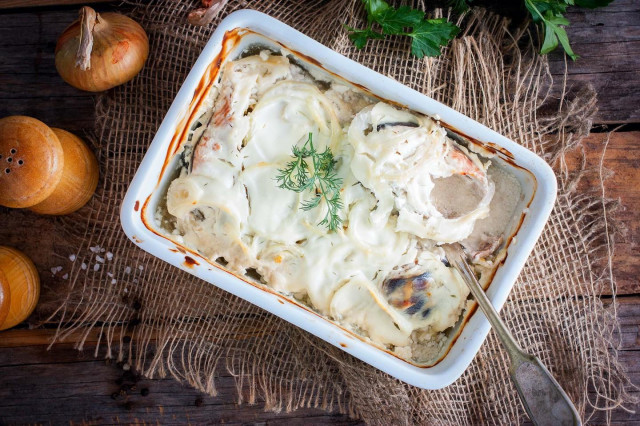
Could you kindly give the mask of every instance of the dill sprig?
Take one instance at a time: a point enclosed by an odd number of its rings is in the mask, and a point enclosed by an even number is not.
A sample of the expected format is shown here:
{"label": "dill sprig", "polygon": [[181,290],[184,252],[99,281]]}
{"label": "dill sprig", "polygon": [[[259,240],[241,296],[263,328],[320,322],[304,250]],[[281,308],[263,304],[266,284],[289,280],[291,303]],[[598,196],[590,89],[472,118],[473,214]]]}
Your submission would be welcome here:
{"label": "dill sprig", "polygon": [[279,183],[279,187],[301,193],[305,191],[313,191],[314,196],[302,202],[300,208],[306,211],[318,207],[323,200],[328,208],[323,220],[317,225],[325,225],[331,231],[336,231],[342,222],[338,212],[343,206],[340,196],[340,190],[342,183],[342,179],[338,177],[334,170],[337,162],[334,158],[332,153],[328,147],[320,153],[314,148],[312,132],[308,134],[308,138],[302,147],[292,146],[293,161],[287,163],[283,169],[278,169],[279,173],[276,178]]}

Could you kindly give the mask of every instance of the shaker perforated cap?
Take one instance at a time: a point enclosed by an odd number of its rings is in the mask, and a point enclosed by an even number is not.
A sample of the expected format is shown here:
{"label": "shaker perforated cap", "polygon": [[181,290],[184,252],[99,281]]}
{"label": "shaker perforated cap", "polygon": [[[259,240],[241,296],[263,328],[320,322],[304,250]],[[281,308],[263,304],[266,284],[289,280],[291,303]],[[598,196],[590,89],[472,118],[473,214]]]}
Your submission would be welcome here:
{"label": "shaker perforated cap", "polygon": [[62,177],[64,160],[62,147],[56,135],[47,125],[36,119],[24,116],[11,116],[0,119],[0,205],[13,208],[24,208],[32,206],[46,199],[52,193]]}

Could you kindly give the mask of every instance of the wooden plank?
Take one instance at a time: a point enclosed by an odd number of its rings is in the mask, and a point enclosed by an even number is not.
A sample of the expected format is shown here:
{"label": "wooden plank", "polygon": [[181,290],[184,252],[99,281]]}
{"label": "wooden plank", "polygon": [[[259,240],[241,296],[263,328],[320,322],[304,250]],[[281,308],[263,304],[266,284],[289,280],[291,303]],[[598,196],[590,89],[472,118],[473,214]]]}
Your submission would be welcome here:
{"label": "wooden plank", "polygon": [[[215,397],[204,395],[170,378],[158,379],[141,379],[136,384],[136,390],[128,392],[130,396],[111,399],[110,395],[120,389],[116,382],[124,373],[116,364],[93,358],[93,351],[78,352],[69,344],[58,344],[50,352],[46,351],[46,340],[39,344],[31,339],[22,347],[3,347],[6,334],[17,336],[28,332],[43,337],[52,333],[46,330],[12,330],[0,333],[0,375],[3,379],[3,385],[0,389],[0,423],[27,423],[42,422],[65,423],[81,421],[107,423],[153,422],[168,423],[191,421],[196,422],[242,422],[265,421],[279,423],[320,423],[357,424],[346,416],[325,413],[314,409],[302,409],[292,413],[265,413],[263,404],[238,406],[235,386],[231,375],[221,366],[218,371],[216,384],[219,396]],[[640,296],[618,298],[618,313],[620,320],[621,341],[619,358],[634,383],[640,382],[640,359],[638,352],[640,329],[637,319],[640,315]],[[640,419],[639,415],[615,409],[611,419],[618,424],[632,424]],[[150,390],[146,398],[139,394],[142,387]],[[594,420],[605,421],[605,413],[599,413]],[[198,397],[202,398],[202,406],[198,407],[194,403]],[[131,401],[130,411],[126,404]]]}
{"label": "wooden plank", "polygon": [[55,68],[54,53],[56,40],[62,32],[77,16],[77,10],[70,9],[60,11],[8,13],[0,13],[0,55],[3,59],[0,63],[0,117],[11,115],[28,115],[39,119],[51,126],[63,128],[81,135],[93,130],[95,121],[95,111],[93,94],[75,89],[64,82],[59,76]]}
{"label": "wooden plank", "polygon": [[[640,131],[615,133],[611,134],[603,161],[604,168],[615,172],[605,181],[606,195],[611,198],[620,200],[624,209],[615,213],[615,217],[628,229],[625,237],[620,236],[616,243],[612,266],[617,284],[618,294],[640,294],[640,245],[640,218],[637,213],[640,205],[640,159]],[[608,137],[607,133],[594,133],[585,139],[586,168],[591,169],[599,167],[604,144]],[[599,175],[587,174],[578,187],[582,190],[599,186]],[[578,152],[567,157],[569,167],[574,169],[580,166]]]}
{"label": "wooden plank", "polygon": [[82,4],[86,4],[105,3],[113,0],[2,0],[0,3],[0,9],[23,8],[30,7],[53,6],[64,6]]}
{"label": "wooden plank", "polygon": [[[56,330],[51,328],[25,329],[27,328],[15,328],[1,332],[0,337],[0,348],[24,347],[33,346],[48,346],[55,336]],[[97,343],[100,339],[100,329],[97,327],[93,327],[85,338],[85,347],[91,347]],[[71,344],[77,342],[85,333],[86,329],[80,329],[67,337],[63,343],[67,343]],[[121,334],[119,329],[114,330],[114,341],[118,340]],[[0,365],[4,365],[1,361]]]}
{"label": "wooden plank", "polygon": [[[635,64],[640,48],[640,4],[631,0],[617,0],[605,8],[594,10],[573,8],[566,14],[573,24],[567,29],[574,49],[582,57],[577,61],[568,63],[568,88],[591,83],[599,95],[599,111],[595,118],[595,123],[623,123],[640,122],[640,112],[635,101],[640,95],[640,72]],[[5,58],[6,65],[0,64],[0,76],[7,79],[11,74],[25,77],[16,82],[0,84],[0,116],[16,113],[34,112],[45,121],[61,121],[68,125],[70,120],[60,119],[70,105],[61,103],[55,116],[45,108],[18,106],[7,105],[4,99],[27,98],[31,96],[42,98],[41,93],[46,93],[91,98],[90,94],[70,88],[56,76],[53,60],[53,52],[57,38],[64,28],[76,18],[77,10],[66,9],[42,12],[37,10],[28,12],[0,14],[0,40],[4,41],[0,49],[0,57]],[[564,71],[564,56],[559,51],[550,55],[550,69],[557,81]],[[78,115],[78,108],[67,110],[70,117],[93,117],[92,109]],[[55,105],[55,99],[51,98],[46,101]],[[553,94],[558,95],[558,86]],[[51,75],[48,79],[41,75]]]}
{"label": "wooden plank", "polygon": [[[633,0],[617,0],[606,7],[594,10],[578,8],[570,8],[566,16],[572,24],[566,29],[573,49],[581,58],[574,62],[569,59],[567,65],[568,76],[567,87],[572,88],[591,83],[598,95],[598,106],[599,110],[594,119],[594,123],[640,123],[640,109],[637,105],[637,101],[640,97],[640,72],[637,59],[640,49],[640,2]],[[565,68],[565,58],[560,50],[549,55],[551,72],[556,80],[560,80]],[[561,88],[556,86],[553,93],[557,97]]]}
{"label": "wooden plank", "polygon": [[[238,406],[234,380],[222,366],[219,370],[216,386],[219,393],[217,397],[206,395],[179,383],[171,378],[149,380],[144,378],[135,383],[136,390],[129,390],[128,395],[112,399],[111,395],[120,390],[120,385],[115,382],[123,376],[123,370],[114,363],[108,364],[85,353],[79,353],[66,343],[55,347],[48,353],[43,346],[30,346],[22,348],[0,348],[0,375],[2,379],[0,390],[0,424],[93,422],[110,423],[158,422],[163,423],[236,423],[266,421],[277,424],[359,424],[346,416],[317,409],[304,408],[291,413],[264,412],[264,403]],[[140,395],[143,388],[150,390],[148,396]],[[202,405],[196,406],[196,399],[201,399]],[[124,384],[134,384],[132,380],[127,380]]]}

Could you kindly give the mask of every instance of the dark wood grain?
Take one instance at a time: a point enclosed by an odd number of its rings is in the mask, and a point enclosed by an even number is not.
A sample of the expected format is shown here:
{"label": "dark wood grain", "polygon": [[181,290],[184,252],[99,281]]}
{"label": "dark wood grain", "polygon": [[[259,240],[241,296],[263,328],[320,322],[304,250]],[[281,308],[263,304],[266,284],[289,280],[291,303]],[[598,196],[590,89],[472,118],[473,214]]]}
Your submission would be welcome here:
{"label": "dark wood grain", "polygon": [[[169,378],[139,381],[136,390],[126,398],[111,399],[110,395],[120,388],[115,382],[123,374],[115,364],[108,365],[89,351],[78,353],[73,347],[74,336],[48,353],[46,348],[53,333],[50,329],[28,330],[24,324],[20,328],[0,333],[0,423],[65,423],[76,422],[99,423],[196,423],[355,424],[349,417],[313,409],[304,409],[291,413],[264,413],[264,404],[236,406],[237,397],[233,380],[222,368],[218,373],[218,398],[204,395]],[[54,66],[54,50],[57,37],[77,16],[77,7],[25,9],[28,3],[61,3],[53,0],[0,0],[0,7],[21,7],[0,12],[0,116],[23,114],[38,118],[52,126],[61,127],[83,136],[94,128],[94,103],[92,95],[70,87],[58,76]],[[614,123],[631,123],[635,130],[640,122],[640,58],[640,2],[633,0],[616,0],[607,8],[594,11],[570,9],[567,16],[573,24],[567,29],[574,49],[581,59],[567,64],[568,88],[589,84],[597,90],[599,110],[594,120],[595,124]],[[619,359],[634,383],[640,384],[640,252],[638,246],[640,235],[640,218],[637,212],[640,205],[640,131],[614,133],[610,138],[603,165],[616,173],[606,183],[606,195],[620,199],[626,209],[617,215],[628,230],[626,237],[618,240],[612,266],[617,281],[619,298],[618,316],[621,322]],[[55,251],[55,242],[47,237],[47,230],[58,225],[55,220],[24,212],[23,234],[0,232],[0,244],[9,244],[23,249],[36,263],[43,281],[43,293],[40,306],[31,320],[42,319],[55,303],[57,290],[64,283],[59,276],[53,277],[49,271],[51,267],[65,265],[66,255],[49,256],[44,253]],[[588,168],[600,165],[600,153],[606,134],[591,134],[585,142]],[[618,424],[639,424],[640,415],[619,409],[612,412],[611,420]],[[557,82],[565,70],[565,57],[558,52],[550,54],[550,69]],[[588,176],[580,183],[585,187],[597,185],[597,176]],[[38,241],[27,237],[31,229],[37,229],[42,236]],[[89,347],[97,341],[98,330],[90,330]],[[607,419],[605,413],[599,413],[592,421],[603,424]],[[569,155],[569,165],[577,167],[576,156]],[[98,9],[120,7],[114,2],[110,5],[97,5]],[[146,387],[150,392],[146,398],[140,395],[139,390]],[[196,408],[195,400],[200,397],[204,403]],[[561,87],[555,85],[554,93],[559,95]],[[77,0],[61,0],[70,4]]]}
{"label": "dark wood grain", "polygon": [[[594,10],[578,8],[570,8],[566,16],[572,22],[567,32],[574,50],[581,57],[576,62],[567,59],[568,82],[567,88],[577,87],[586,84],[592,85],[598,95],[598,106],[599,110],[594,119],[595,123],[640,123],[640,109],[637,104],[640,97],[640,72],[637,59],[640,52],[640,2],[636,0],[616,0],[605,8]],[[550,69],[556,80],[560,79],[565,69],[565,56],[558,51],[549,55]],[[556,86],[555,94],[560,93],[560,87]]]}
{"label": "dark wood grain", "polygon": [[58,37],[67,26],[77,18],[77,10],[67,9],[56,11],[34,9],[27,12],[16,12],[12,11],[0,13],[0,81],[0,117],[11,115],[28,115],[39,119],[51,126],[58,127],[80,134],[93,130],[95,121],[93,94],[81,91],[70,86],[61,79],[55,68],[54,55],[55,45]]}
{"label": "dark wood grain", "polygon": [[[84,422],[104,424],[122,423],[127,424],[144,422],[167,424],[203,423],[216,424],[266,422],[273,424],[338,424],[349,425],[359,423],[342,414],[330,414],[320,409],[304,408],[291,413],[264,412],[264,404],[238,406],[234,380],[224,368],[219,369],[216,385],[220,394],[216,397],[209,396],[181,384],[172,378],[157,379],[125,380],[124,386],[135,385],[135,390],[128,389],[125,394],[114,399],[111,395],[120,391],[122,385],[116,381],[123,376],[124,370],[114,362],[108,364],[86,352],[77,352],[70,344],[61,344],[48,351],[44,345],[22,346],[18,351],[14,348],[0,348],[0,375],[2,382],[0,389],[0,424],[48,423],[54,424]],[[146,397],[141,394],[142,388],[150,391]]]}
{"label": "dark wood grain", "polygon": [[[64,28],[76,18],[78,12],[71,7],[60,10],[6,11],[0,15],[0,58],[0,100],[11,99],[0,106],[0,116],[12,114],[28,114],[56,126],[64,127],[72,131],[85,130],[93,127],[92,95],[72,88],[64,83],[55,72],[53,54],[57,38]],[[617,0],[606,8],[595,11],[571,8],[567,14],[572,24],[567,30],[575,51],[582,57],[576,62],[568,61],[568,89],[589,83],[597,90],[599,110],[595,118],[594,123],[640,123],[640,109],[637,104],[640,94],[640,71],[637,66],[637,57],[640,52],[640,2],[632,0]],[[558,51],[550,55],[550,70],[557,81],[564,72],[565,57]],[[73,99],[72,102],[60,100],[56,108],[50,106],[59,98]]]}
{"label": "dark wood grain", "polygon": [[[619,200],[622,207],[615,212],[608,212],[621,222],[625,234],[617,235],[612,267],[617,284],[617,292],[622,295],[640,294],[640,245],[640,217],[637,210],[640,205],[640,149],[640,131],[631,132],[617,132],[610,135],[606,133],[593,133],[584,140],[584,148],[586,156],[586,169],[593,169],[598,170],[602,164],[602,176],[606,177],[605,186],[605,195],[610,198]],[[585,189],[599,187],[601,173],[588,173],[580,182],[579,189]],[[573,170],[581,166],[579,151],[567,155],[567,164]],[[608,290],[603,294],[612,294]],[[601,154],[605,148],[604,158]]]}
{"label": "dark wood grain", "polygon": [[30,7],[53,6],[57,6],[78,5],[83,4],[104,3],[111,0],[0,0],[0,9],[23,8]]}
{"label": "dark wood grain", "polygon": [[[233,379],[223,367],[219,368],[216,384],[220,396],[214,397],[202,394],[169,378],[149,380],[143,378],[135,382],[136,389],[127,391],[127,395],[112,399],[111,395],[121,389],[116,380],[123,377],[123,370],[114,362],[107,363],[100,358],[94,358],[92,348],[98,333],[90,334],[86,351],[78,352],[69,344],[58,344],[49,352],[45,348],[53,334],[53,330],[8,330],[0,340],[0,375],[3,384],[0,388],[0,423],[68,423],[72,422],[119,423],[157,422],[164,424],[192,422],[197,423],[241,423],[266,422],[270,424],[359,424],[344,415],[327,413],[318,409],[304,408],[291,413],[264,412],[264,404],[237,406],[237,395]],[[626,366],[630,379],[636,383],[640,383],[640,358],[637,353],[640,340],[640,327],[637,320],[640,316],[640,297],[634,296],[618,299],[618,315],[620,319],[619,346],[619,360]],[[611,420],[617,424],[637,424],[638,416],[623,410],[614,410]],[[599,412],[591,421],[604,422],[607,414]],[[150,391],[146,397],[139,393],[144,387]],[[632,390],[633,396],[640,397],[639,390]],[[195,406],[198,398],[202,399],[202,406]],[[134,383],[126,380],[125,385]]]}

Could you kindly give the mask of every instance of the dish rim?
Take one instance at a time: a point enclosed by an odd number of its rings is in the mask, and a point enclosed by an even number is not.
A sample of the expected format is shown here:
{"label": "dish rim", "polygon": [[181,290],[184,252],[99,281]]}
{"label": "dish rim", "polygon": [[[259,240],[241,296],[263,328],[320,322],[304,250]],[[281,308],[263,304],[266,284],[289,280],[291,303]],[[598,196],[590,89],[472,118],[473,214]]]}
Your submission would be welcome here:
{"label": "dish rim", "polygon": [[181,247],[150,229],[144,222],[145,207],[155,192],[165,171],[163,165],[174,134],[189,109],[194,93],[210,64],[221,51],[225,33],[237,28],[246,28],[282,44],[296,52],[311,58],[348,81],[362,86],[376,95],[428,115],[435,115],[464,135],[506,150],[514,157],[516,163],[534,176],[537,185],[521,227],[515,234],[518,238],[508,248],[508,257],[491,281],[487,294],[496,308],[501,309],[526,261],[541,233],[555,203],[557,185],[555,175],[549,165],[534,153],[479,123],[416,91],[345,57],[272,17],[254,10],[239,10],[228,15],[215,30],[185,80],[161,124],[131,183],[121,206],[120,218],[125,234],[140,248],[169,263],[254,304],[307,331],[379,369],[410,384],[427,389],[439,389],[452,383],[466,370],[486,339],[490,326],[484,315],[478,310],[470,315],[455,342],[441,361],[430,367],[416,366],[352,335],[340,326],[307,308],[291,303],[289,299],[265,286],[260,286],[221,269],[212,268],[210,262],[193,250]]}

